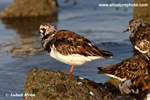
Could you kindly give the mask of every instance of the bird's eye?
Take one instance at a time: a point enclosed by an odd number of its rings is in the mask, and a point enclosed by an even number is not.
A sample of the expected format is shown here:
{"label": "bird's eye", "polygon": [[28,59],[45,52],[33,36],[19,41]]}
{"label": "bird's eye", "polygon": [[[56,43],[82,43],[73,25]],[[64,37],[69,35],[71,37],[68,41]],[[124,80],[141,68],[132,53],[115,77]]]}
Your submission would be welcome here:
{"label": "bird's eye", "polygon": [[48,34],[44,36],[44,40],[45,39],[49,38],[49,34]]}

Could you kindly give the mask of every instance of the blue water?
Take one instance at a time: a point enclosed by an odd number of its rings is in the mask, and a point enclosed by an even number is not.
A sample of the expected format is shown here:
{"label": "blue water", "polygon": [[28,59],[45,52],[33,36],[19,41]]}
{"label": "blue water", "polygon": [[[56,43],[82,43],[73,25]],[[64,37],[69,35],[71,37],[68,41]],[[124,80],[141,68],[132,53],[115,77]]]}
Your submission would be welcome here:
{"label": "blue water", "polygon": [[[79,66],[75,66],[73,73],[74,75],[93,80],[98,83],[103,83],[107,81],[110,77],[109,76],[97,74],[97,69],[96,67],[112,65],[118,63],[123,60],[129,57],[134,55],[133,50],[132,44],[130,42],[129,37],[130,33],[121,33],[126,29],[128,25],[129,20],[133,18],[133,8],[131,7],[125,8],[127,7],[99,7],[98,4],[121,3],[133,3],[133,0],[126,0],[122,1],[118,0],[95,0],[94,2],[91,0],[58,0],[59,8],[58,13],[50,17],[31,18],[19,19],[0,19],[0,79],[0,100],[19,100],[23,97],[6,97],[6,93],[24,93],[23,88],[26,81],[26,74],[32,69],[36,67],[43,68],[51,69],[55,71],[61,70],[59,71],[69,72],[71,67],[72,66],[60,62],[50,57],[48,53],[43,50],[41,46],[41,36],[36,36],[35,33],[38,32],[39,26],[42,22],[48,21],[52,23],[56,26],[58,30],[63,29],[73,31],[87,38],[93,42],[96,46],[103,50],[111,51],[114,55],[112,59],[100,59],[89,62]],[[13,0],[0,0],[0,13],[2,9],[9,5]]]}

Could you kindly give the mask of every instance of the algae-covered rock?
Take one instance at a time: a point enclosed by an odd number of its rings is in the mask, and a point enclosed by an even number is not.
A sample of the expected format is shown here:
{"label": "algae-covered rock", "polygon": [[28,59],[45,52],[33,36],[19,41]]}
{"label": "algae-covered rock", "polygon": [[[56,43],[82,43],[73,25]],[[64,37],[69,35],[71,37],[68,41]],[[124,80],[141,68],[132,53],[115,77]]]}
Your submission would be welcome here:
{"label": "algae-covered rock", "polygon": [[104,84],[105,85],[110,89],[119,89],[119,85],[121,81],[118,79],[112,77],[108,79]]}
{"label": "algae-covered rock", "polygon": [[102,85],[96,83],[92,81],[87,79],[83,79],[79,77],[75,76],[70,76],[57,72],[55,72],[51,70],[39,68],[35,68],[29,72],[28,73],[26,77],[26,82],[24,86],[24,90],[25,94],[35,94],[35,96],[24,96],[23,100],[110,100],[115,99],[113,95]]}
{"label": "algae-covered rock", "polygon": [[1,13],[0,17],[3,18],[18,17],[30,17],[41,16],[45,16],[50,15],[56,12],[57,12],[58,8],[57,5],[57,1],[55,0],[14,0],[14,2],[4,9],[3,10]]}

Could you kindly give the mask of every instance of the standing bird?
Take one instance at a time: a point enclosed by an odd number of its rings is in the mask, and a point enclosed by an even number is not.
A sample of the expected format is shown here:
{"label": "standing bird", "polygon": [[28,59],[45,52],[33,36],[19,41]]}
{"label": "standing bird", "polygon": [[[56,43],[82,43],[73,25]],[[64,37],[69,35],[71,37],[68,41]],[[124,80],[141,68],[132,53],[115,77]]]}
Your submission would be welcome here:
{"label": "standing bird", "polygon": [[95,46],[87,39],[73,32],[66,30],[61,30],[57,31],[57,29],[51,24],[47,22],[46,22],[42,24],[41,23],[40,28],[38,34],[41,34],[42,36],[42,45],[43,47],[51,56],[52,57],[58,60],[67,64],[73,65],[70,71],[70,73],[63,72],[61,72],[65,74],[72,75],[73,73],[74,65],[79,65],[83,64],[88,61],[95,60],[93,59],[106,58],[111,58],[112,54],[112,53],[107,51],[101,50]]}
{"label": "standing bird", "polygon": [[126,80],[120,83],[119,86],[120,92],[123,94],[129,94],[135,98],[137,100],[150,100],[150,75],[148,74],[146,75],[144,75],[131,80]]}
{"label": "standing bird", "polygon": [[129,21],[129,26],[124,32],[130,31],[131,32],[130,39],[130,40],[133,45],[135,49],[142,53],[146,53],[150,48],[150,23],[145,22],[139,19],[133,19]]}
{"label": "standing bird", "polygon": [[103,67],[99,67],[97,68],[101,71],[98,71],[98,74],[105,74],[112,77],[119,79],[121,81],[123,81],[127,79],[133,79],[139,76],[147,74],[150,74],[150,52],[147,52],[147,53],[136,55],[128,58],[124,60],[117,64],[109,66]]}

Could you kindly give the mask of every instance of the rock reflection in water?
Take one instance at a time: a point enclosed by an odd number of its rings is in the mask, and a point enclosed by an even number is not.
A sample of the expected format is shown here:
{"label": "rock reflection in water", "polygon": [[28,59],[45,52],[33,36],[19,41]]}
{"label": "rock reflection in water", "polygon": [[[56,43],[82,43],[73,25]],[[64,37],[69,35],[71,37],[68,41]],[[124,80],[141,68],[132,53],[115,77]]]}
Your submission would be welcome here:
{"label": "rock reflection in water", "polygon": [[6,52],[13,55],[12,57],[17,57],[21,58],[28,57],[35,54],[43,54],[44,52],[43,47],[42,49],[40,42],[41,44],[41,38],[37,38],[40,37],[35,34],[39,29],[39,26],[44,22],[56,22],[57,20],[57,14],[53,15],[44,17],[38,17],[22,18],[9,18],[1,19],[4,24],[6,24],[6,29],[15,29],[17,30],[17,34],[18,36],[7,41],[9,42],[5,43],[1,43],[0,45],[0,49],[1,51],[0,53]]}

